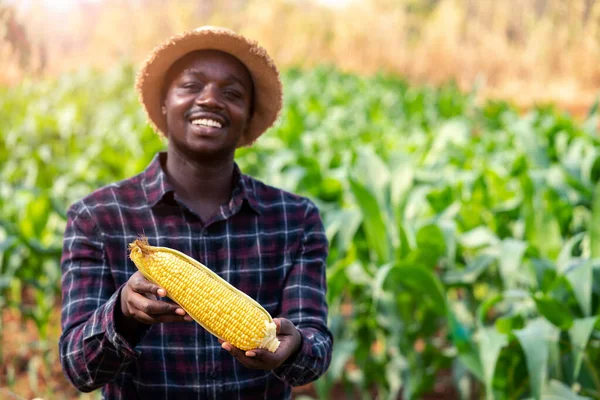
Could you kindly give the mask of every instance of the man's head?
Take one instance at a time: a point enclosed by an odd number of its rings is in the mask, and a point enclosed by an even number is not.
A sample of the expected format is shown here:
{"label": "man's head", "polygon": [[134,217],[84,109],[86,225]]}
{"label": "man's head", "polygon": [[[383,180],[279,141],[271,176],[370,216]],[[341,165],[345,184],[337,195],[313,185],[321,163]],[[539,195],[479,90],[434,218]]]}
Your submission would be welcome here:
{"label": "man's head", "polygon": [[[276,121],[282,106],[282,87],[277,68],[264,49],[253,42],[228,29],[215,27],[202,27],[195,30],[176,36],[154,49],[143,65],[137,77],[136,86],[142,103],[153,127],[167,137],[178,125],[178,133],[183,133],[181,120],[178,124],[169,108],[181,96],[176,96],[169,100],[169,93],[181,95],[183,91],[173,86],[187,69],[203,69],[207,68],[217,74],[223,74],[219,65],[227,67],[230,77],[220,76],[226,81],[250,82],[247,119],[239,138],[238,147],[252,144],[256,139]],[[197,112],[203,100],[198,99],[198,104],[189,112]],[[205,124],[209,122],[197,121],[193,124]],[[223,104],[215,104],[218,109]],[[201,74],[196,74],[197,79]]]}
{"label": "man's head", "polygon": [[215,156],[220,157],[233,154],[246,133],[252,116],[253,92],[253,85],[249,70],[238,60],[229,54],[215,50],[199,50],[187,54],[175,62],[170,68],[165,76],[162,104],[162,111],[165,117],[170,142],[180,150],[189,152],[193,155]]}

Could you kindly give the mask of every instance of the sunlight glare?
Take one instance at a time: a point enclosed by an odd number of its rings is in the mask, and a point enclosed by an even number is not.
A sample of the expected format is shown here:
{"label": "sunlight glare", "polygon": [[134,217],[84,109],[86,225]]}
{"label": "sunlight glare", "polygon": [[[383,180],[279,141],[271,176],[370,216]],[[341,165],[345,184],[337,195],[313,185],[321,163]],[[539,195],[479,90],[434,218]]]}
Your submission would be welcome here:
{"label": "sunlight glare", "polygon": [[44,7],[53,12],[63,14],[73,10],[73,8],[79,4],[84,3],[97,3],[103,0],[43,0],[42,3]]}

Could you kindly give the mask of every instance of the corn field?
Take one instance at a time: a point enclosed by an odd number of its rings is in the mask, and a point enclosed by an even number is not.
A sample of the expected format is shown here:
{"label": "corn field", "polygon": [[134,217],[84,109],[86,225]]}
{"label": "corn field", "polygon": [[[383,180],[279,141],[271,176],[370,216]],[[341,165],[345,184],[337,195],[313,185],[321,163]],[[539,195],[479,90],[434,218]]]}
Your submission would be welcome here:
{"label": "corn field", "polygon": [[[379,73],[366,79],[323,66],[311,69],[286,69],[283,77],[286,94],[282,119],[251,148],[239,149],[236,159],[243,171],[273,185],[311,197],[321,209],[331,246],[328,262],[329,324],[335,336],[333,359],[328,372],[313,385],[312,395],[323,400],[340,391],[348,398],[417,399],[436,393],[459,399],[600,399],[600,324],[597,317],[600,301],[600,149],[598,103],[593,106],[583,120],[576,120],[552,106],[536,107],[523,114],[507,101],[477,101],[476,90],[464,93],[454,83],[435,87],[412,85],[398,78]],[[147,125],[133,89],[134,67],[125,65],[102,73],[86,70],[45,81],[27,82],[0,90],[0,229],[0,303],[3,310],[35,325],[37,340],[27,345],[33,358],[16,358],[0,325],[0,390],[26,397],[78,398],[64,380],[52,386],[42,371],[57,369],[57,312],[60,307],[60,257],[67,205],[100,186],[139,173],[165,144]]]}

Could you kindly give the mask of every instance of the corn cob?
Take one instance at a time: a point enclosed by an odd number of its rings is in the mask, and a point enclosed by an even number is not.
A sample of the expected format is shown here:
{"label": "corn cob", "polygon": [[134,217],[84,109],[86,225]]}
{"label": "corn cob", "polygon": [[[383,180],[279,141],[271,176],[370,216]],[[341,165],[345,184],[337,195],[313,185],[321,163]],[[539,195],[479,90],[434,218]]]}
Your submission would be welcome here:
{"label": "corn cob", "polygon": [[249,296],[236,288],[207,267],[190,257],[176,250],[165,247],[149,246],[147,239],[138,239],[129,244],[130,257],[140,272],[150,281],[164,288],[168,296],[186,311],[192,318],[213,335],[244,351],[263,347],[274,353],[280,343],[276,336],[276,326],[270,314],[257,302]]}

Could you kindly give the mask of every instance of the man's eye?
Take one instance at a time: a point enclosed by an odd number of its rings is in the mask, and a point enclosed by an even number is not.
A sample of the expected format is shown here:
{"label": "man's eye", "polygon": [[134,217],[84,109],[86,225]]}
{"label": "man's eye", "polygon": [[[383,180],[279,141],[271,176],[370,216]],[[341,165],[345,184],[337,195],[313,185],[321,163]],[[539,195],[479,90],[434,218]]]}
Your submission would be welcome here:
{"label": "man's eye", "polygon": [[224,93],[225,96],[232,99],[238,99],[242,97],[242,95],[239,91],[233,90],[226,90]]}
{"label": "man's eye", "polygon": [[200,89],[201,87],[201,85],[197,83],[193,82],[189,82],[191,83],[186,83],[183,85],[181,86],[185,89],[194,90]]}

